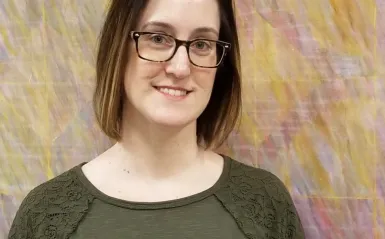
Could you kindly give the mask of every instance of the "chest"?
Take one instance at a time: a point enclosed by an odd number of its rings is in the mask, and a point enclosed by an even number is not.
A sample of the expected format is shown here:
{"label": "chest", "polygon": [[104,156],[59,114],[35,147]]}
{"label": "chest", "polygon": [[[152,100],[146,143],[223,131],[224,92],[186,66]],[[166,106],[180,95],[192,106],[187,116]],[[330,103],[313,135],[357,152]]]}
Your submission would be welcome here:
{"label": "chest", "polygon": [[155,238],[162,239],[173,239],[177,238],[190,239],[216,239],[214,238],[223,239],[247,239],[239,228],[232,216],[223,209],[220,204],[210,203],[197,204],[160,210],[137,210],[125,209],[117,207],[111,207],[107,205],[100,205],[91,210],[87,216],[79,226],[71,238],[88,238],[103,239],[107,238],[112,239],[123,238],[132,239],[130,238],[151,239]]}

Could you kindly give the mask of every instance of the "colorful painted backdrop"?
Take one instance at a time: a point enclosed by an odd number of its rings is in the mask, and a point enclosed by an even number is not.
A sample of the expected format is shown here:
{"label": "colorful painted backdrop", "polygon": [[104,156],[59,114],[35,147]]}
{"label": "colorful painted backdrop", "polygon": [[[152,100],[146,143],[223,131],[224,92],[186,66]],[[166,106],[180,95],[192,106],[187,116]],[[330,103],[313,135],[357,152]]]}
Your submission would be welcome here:
{"label": "colorful painted backdrop", "polygon": [[[385,238],[385,67],[385,0],[236,0],[241,40],[244,83],[244,104],[241,126],[230,137],[226,151],[240,161],[270,170],[281,178],[289,188],[301,216],[308,238],[378,239]],[[90,103],[93,89],[96,40],[105,12],[108,0],[0,0],[0,238],[5,238],[15,213],[22,199],[32,188],[83,161],[88,161],[110,146],[110,142],[100,132],[94,122]]]}

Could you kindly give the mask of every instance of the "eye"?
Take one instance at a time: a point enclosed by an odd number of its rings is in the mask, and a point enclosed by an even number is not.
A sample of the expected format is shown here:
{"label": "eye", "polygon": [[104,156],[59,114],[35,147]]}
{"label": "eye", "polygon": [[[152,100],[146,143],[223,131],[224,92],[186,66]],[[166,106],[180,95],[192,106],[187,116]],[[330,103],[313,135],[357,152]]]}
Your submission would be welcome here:
{"label": "eye", "polygon": [[209,41],[199,40],[200,41],[196,41],[192,44],[192,48],[193,47],[198,50],[209,50],[211,49],[211,45]]}
{"label": "eye", "polygon": [[151,35],[150,38],[154,43],[158,43],[159,44],[163,43],[163,42],[165,39],[165,37],[161,35]]}
{"label": "eye", "polygon": [[168,45],[172,46],[174,43],[173,39],[171,37],[161,34],[150,34],[152,35],[148,35],[147,40],[156,45]]}

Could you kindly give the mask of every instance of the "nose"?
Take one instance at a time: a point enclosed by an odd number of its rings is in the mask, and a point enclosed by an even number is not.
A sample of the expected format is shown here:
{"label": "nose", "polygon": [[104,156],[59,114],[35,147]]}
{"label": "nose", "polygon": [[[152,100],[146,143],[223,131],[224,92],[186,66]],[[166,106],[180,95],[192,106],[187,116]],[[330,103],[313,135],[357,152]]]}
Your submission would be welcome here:
{"label": "nose", "polygon": [[185,46],[180,46],[174,56],[168,63],[166,67],[166,72],[169,74],[174,74],[176,78],[180,78],[181,79],[186,77],[190,75],[191,72],[190,67],[190,62],[188,56],[187,50]]}

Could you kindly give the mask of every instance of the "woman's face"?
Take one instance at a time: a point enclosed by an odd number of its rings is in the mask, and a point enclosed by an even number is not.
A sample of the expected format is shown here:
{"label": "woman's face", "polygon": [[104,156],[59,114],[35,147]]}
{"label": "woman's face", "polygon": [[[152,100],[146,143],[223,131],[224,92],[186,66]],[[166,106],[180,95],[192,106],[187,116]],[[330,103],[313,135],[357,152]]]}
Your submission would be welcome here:
{"label": "woman's face", "polygon": [[[126,69],[124,83],[127,100],[125,108],[128,112],[128,117],[138,114],[154,123],[171,126],[184,126],[195,121],[204,110],[210,99],[216,72],[216,68],[201,68],[190,63],[185,46],[179,47],[172,59],[166,62],[152,62],[139,58],[136,52],[134,40],[129,46],[129,59]],[[192,40],[198,38],[203,38],[218,41],[220,25],[219,8],[217,0],[149,0],[149,4],[145,10],[135,30],[168,34],[180,40]],[[167,53],[172,45],[169,40],[155,35],[146,35],[146,40],[139,44],[141,53],[154,59]],[[202,41],[194,46],[198,50],[204,50],[205,46]],[[193,53],[200,57],[199,53]]]}

